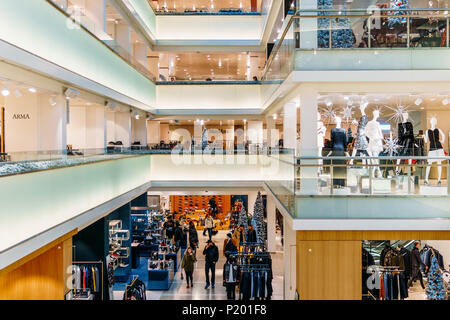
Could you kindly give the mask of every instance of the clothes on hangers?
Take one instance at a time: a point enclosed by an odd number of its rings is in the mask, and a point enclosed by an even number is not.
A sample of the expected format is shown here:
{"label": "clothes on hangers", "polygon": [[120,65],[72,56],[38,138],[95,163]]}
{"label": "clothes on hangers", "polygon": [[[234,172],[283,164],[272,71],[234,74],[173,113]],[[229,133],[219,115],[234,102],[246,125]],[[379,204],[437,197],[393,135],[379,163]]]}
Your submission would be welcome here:
{"label": "clothes on hangers", "polygon": [[147,300],[146,297],[146,288],[145,283],[138,279],[134,279],[129,285],[127,285],[124,293],[123,300]]}

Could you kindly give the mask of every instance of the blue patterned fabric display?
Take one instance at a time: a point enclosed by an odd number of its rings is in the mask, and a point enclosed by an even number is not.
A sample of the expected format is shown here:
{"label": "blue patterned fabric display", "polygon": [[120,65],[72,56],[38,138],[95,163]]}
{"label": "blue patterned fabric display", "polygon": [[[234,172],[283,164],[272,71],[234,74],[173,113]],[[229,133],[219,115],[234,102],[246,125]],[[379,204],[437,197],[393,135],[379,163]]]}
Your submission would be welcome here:
{"label": "blue patterned fabric display", "polygon": [[[392,17],[388,18],[388,27],[391,29],[398,25],[406,24],[407,22],[407,17]],[[394,9],[407,9],[409,8],[409,4],[408,0],[391,0],[390,7]],[[393,15],[397,15],[402,16],[400,15],[405,15],[405,11],[393,11],[389,14]]]}
{"label": "blue patterned fabric display", "polygon": [[[351,26],[350,20],[347,18],[337,18],[332,20],[332,30],[331,34],[332,38],[332,48],[349,48],[353,47],[355,42]],[[318,48],[329,48],[329,38],[330,18],[318,18]],[[318,9],[332,9],[333,0],[318,0]],[[324,12],[319,12],[318,15],[321,16],[327,15],[330,13]]]}
{"label": "blue patterned fabric display", "polygon": [[431,266],[428,275],[428,281],[426,291],[427,298],[430,300],[446,300],[446,292],[443,281],[442,272],[440,271],[438,261],[434,254],[431,261]]}

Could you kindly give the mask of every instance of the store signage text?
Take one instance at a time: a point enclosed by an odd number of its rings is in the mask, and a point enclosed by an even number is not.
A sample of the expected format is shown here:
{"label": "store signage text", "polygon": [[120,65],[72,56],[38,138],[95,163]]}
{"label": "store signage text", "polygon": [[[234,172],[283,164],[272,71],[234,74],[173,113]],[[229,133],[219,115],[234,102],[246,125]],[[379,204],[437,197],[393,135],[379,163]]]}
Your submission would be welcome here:
{"label": "store signage text", "polygon": [[14,120],[31,120],[31,116],[28,114],[14,114],[12,118]]}

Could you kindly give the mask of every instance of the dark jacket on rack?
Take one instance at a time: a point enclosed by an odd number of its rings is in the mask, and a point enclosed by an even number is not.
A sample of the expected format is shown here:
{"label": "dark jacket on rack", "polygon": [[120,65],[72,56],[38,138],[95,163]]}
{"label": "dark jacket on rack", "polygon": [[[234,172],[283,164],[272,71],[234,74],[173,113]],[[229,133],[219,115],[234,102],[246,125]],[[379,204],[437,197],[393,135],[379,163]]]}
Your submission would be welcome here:
{"label": "dark jacket on rack", "polygon": [[424,266],[425,268],[425,265],[421,258],[420,259],[419,249],[415,247],[414,247],[411,252],[411,263],[412,269],[419,268],[420,266]]}
{"label": "dark jacket on rack", "polygon": [[240,270],[239,265],[236,264],[236,262],[231,262],[231,264],[228,260],[224,265],[223,270],[223,283],[224,285],[229,284],[234,284],[239,283],[240,274]]}
{"label": "dark jacket on rack", "polygon": [[250,228],[247,233],[246,241],[249,243],[253,243],[257,242],[257,235],[255,230],[254,229],[250,230]]}
{"label": "dark jacket on rack", "polygon": [[405,276],[408,277],[412,274],[411,265],[411,254],[409,250],[403,247],[402,249],[401,247],[400,254],[403,256],[405,264]]}

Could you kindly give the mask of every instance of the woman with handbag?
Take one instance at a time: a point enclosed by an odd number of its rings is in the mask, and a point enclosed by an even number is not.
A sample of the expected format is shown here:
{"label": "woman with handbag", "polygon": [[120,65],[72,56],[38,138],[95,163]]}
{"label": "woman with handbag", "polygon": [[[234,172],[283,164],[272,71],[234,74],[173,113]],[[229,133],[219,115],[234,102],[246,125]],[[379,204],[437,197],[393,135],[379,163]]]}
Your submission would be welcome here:
{"label": "woman with handbag", "polygon": [[210,241],[212,238],[212,231],[215,227],[215,225],[213,217],[209,214],[208,214],[205,220],[205,228],[207,231],[209,239]]}

